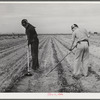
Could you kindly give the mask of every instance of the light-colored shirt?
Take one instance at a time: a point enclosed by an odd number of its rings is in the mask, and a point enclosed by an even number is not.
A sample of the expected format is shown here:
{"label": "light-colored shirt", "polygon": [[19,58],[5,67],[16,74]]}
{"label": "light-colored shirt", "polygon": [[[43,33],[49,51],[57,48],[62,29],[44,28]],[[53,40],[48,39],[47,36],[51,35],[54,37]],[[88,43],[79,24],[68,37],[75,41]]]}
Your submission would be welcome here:
{"label": "light-colored shirt", "polygon": [[76,28],[76,29],[72,34],[72,41],[74,41],[75,39],[76,42],[79,41],[86,39],[90,38],[89,37],[87,30],[82,28]]}

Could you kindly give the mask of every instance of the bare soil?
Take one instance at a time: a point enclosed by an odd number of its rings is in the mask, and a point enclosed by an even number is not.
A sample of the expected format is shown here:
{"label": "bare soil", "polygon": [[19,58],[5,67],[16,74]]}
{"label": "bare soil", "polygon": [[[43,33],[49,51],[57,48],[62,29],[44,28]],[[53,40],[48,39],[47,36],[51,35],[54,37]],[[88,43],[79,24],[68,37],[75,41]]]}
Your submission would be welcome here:
{"label": "bare soil", "polygon": [[[83,76],[78,79],[77,79],[73,77],[72,76],[73,65],[74,55],[73,53],[68,53],[71,52],[67,49],[70,47],[71,42],[71,38],[67,37],[67,35],[40,35],[39,38],[39,43],[40,41],[39,48],[39,63],[40,67],[37,71],[33,71],[31,68],[32,76],[26,76],[27,70],[27,64],[26,47],[27,43],[25,38],[18,38],[14,39],[0,40],[0,91],[3,92],[36,92],[42,93],[40,92],[100,92],[100,49],[99,44],[100,42],[99,37],[93,37],[93,35],[90,39],[90,48],[89,46],[90,52],[89,70],[88,73],[89,73],[88,77],[85,77]],[[69,54],[64,60],[60,63],[59,63],[63,58],[63,57],[68,54]],[[31,53],[30,55],[30,66],[31,64]],[[54,69],[54,70],[51,69],[55,68]],[[52,71],[52,72],[49,71],[53,70]],[[50,72],[49,74],[47,73]]]}

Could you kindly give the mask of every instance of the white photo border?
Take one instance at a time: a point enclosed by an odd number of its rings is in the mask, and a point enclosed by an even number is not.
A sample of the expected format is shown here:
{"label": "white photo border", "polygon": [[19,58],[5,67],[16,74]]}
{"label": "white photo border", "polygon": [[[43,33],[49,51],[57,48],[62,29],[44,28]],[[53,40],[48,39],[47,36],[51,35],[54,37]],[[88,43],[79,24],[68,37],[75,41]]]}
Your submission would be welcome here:
{"label": "white photo border", "polygon": [[[100,99],[100,93],[61,93],[61,95],[58,94],[60,93],[51,93],[51,95],[48,94],[50,93],[0,93],[0,99]],[[91,1],[93,2],[89,1],[0,1],[0,5],[2,3],[100,3],[100,1]]]}

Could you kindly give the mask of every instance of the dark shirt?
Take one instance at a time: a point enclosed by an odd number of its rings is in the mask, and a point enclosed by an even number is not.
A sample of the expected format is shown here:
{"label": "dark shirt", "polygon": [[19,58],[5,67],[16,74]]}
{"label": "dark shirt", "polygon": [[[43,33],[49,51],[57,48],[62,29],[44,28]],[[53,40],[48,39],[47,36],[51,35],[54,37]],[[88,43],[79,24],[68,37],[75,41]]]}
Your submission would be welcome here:
{"label": "dark shirt", "polygon": [[26,36],[27,34],[28,42],[29,44],[37,39],[37,33],[34,26],[29,23],[26,29]]}

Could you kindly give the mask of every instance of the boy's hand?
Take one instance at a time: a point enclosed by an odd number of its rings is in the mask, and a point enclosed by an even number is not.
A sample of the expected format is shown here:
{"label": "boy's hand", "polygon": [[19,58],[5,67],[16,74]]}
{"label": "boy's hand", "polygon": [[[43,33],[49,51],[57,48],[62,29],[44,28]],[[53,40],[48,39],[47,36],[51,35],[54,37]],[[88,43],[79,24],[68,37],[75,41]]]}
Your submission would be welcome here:
{"label": "boy's hand", "polygon": [[70,48],[69,51],[72,51],[72,48]]}

